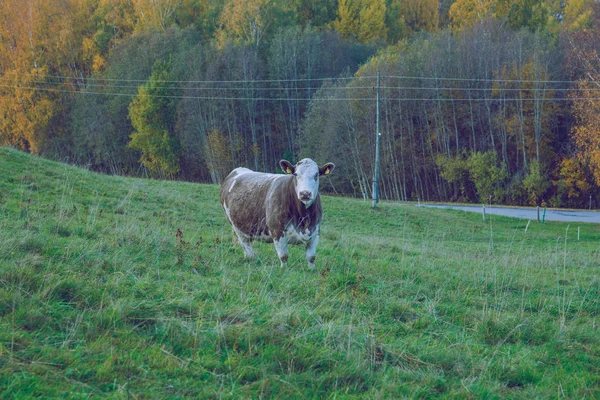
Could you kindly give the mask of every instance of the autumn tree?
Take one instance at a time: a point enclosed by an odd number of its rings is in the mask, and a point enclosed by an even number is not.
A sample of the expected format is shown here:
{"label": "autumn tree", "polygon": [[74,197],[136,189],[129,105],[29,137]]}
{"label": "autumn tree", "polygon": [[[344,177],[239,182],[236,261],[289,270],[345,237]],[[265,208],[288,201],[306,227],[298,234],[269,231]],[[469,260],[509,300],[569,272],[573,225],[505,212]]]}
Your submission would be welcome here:
{"label": "autumn tree", "polygon": [[388,35],[387,39],[388,43],[393,44],[397,43],[400,40],[409,36],[411,32],[405,21],[405,17],[402,12],[402,8],[403,0],[388,0],[386,7],[386,25],[388,29]]}
{"label": "autumn tree", "polygon": [[[576,87],[571,94],[573,101],[573,114],[575,118],[575,123],[572,129],[572,136],[576,145],[579,159],[584,165],[590,169],[596,183],[600,186],[600,100],[597,94],[600,89],[600,31],[596,29],[583,28],[572,33],[568,38],[569,48],[569,67],[580,76]],[[596,4],[592,9],[592,13],[589,17],[595,26],[600,22],[600,5]]]}
{"label": "autumn tree", "polygon": [[584,207],[588,206],[588,199],[593,186],[592,183],[593,179],[588,172],[586,167],[576,157],[570,157],[562,159],[559,166],[558,180],[553,183],[557,186],[556,203],[554,206],[559,206]]}
{"label": "autumn tree", "polygon": [[[510,26],[515,29],[526,28],[533,32],[543,29],[547,24],[551,15],[551,11],[547,1],[539,0],[522,0],[516,1],[500,0],[497,9],[502,8],[502,12],[496,12],[496,18],[506,18]],[[561,10],[553,10],[558,13]]]}
{"label": "autumn tree", "polygon": [[457,31],[466,28],[472,27],[476,22],[487,18],[492,15],[494,4],[494,0],[458,0],[453,3],[449,10],[449,15],[453,29]]}
{"label": "autumn tree", "polygon": [[593,0],[569,0],[565,1],[564,12],[564,18],[563,23],[567,31],[577,31],[590,28],[593,26],[594,2]]}
{"label": "autumn tree", "polygon": [[140,31],[144,31],[150,29],[165,30],[175,22],[175,14],[177,10],[181,5],[184,0],[130,0],[134,7],[137,19],[135,30]]}
{"label": "autumn tree", "polygon": [[364,2],[359,12],[359,22],[358,41],[365,43],[378,40],[385,40],[387,36],[387,28],[385,25],[385,17],[386,9],[385,0],[373,0]]}
{"label": "autumn tree", "polygon": [[304,28],[310,24],[312,27],[319,28],[325,27],[333,21],[336,16],[336,10],[337,0],[292,0],[292,6],[295,12],[297,21],[300,26]]}
{"label": "autumn tree", "polygon": [[345,38],[352,39],[363,43],[380,40],[385,40],[387,37],[387,27],[385,23],[386,15],[386,7],[385,0],[339,0],[338,5],[337,17],[333,24],[333,28]]}
{"label": "autumn tree", "polygon": [[92,67],[93,71],[99,71],[105,68],[109,49],[133,33],[137,19],[133,3],[129,0],[99,0],[90,18],[91,31],[89,35],[84,36],[82,46],[84,54],[84,58]]}
{"label": "autumn tree", "polygon": [[476,188],[479,199],[479,201],[485,203],[489,201],[499,202],[503,200],[504,194],[504,186],[509,176],[505,163],[498,165],[498,155],[495,150],[489,150],[485,152],[475,152],[470,155],[467,162],[470,178]]}
{"label": "autumn tree", "polygon": [[280,2],[272,0],[230,0],[225,5],[220,15],[219,20],[220,26],[216,35],[222,47],[227,40],[240,44],[252,44],[257,50],[263,44],[276,21],[285,11],[281,6]]}
{"label": "autumn tree", "polygon": [[544,200],[544,195],[550,186],[550,182],[541,163],[534,160],[528,165],[528,172],[523,181],[523,186],[527,192],[529,197],[529,204],[533,206],[540,206]]}
{"label": "autumn tree", "polygon": [[451,198],[452,201],[465,201],[474,200],[472,183],[469,177],[469,161],[467,152],[463,151],[452,157],[442,154],[438,154],[436,157],[436,162],[437,166],[440,170],[441,177],[453,186],[454,193]]}
{"label": "autumn tree", "polygon": [[401,14],[407,26],[413,31],[426,31],[431,32],[437,29],[438,25],[438,12],[439,4],[438,0],[406,0],[401,2]]}
{"label": "autumn tree", "polygon": [[600,88],[600,77],[590,74],[592,79],[583,79],[578,82],[577,87],[579,90],[572,96],[576,98],[573,105],[573,110],[576,120],[576,124],[573,128],[572,132],[577,147],[579,151],[579,159],[590,168],[596,183],[600,186],[600,101],[597,97],[596,93]]}
{"label": "autumn tree", "polygon": [[172,100],[168,98],[175,93],[170,90],[169,75],[170,63],[159,59],[154,65],[152,74],[147,82],[138,88],[138,94],[129,106],[129,115],[134,131],[131,135],[131,139],[128,146],[141,152],[140,162],[153,173],[159,175],[173,175],[179,171],[179,145],[173,134],[173,130],[175,125]]}
{"label": "autumn tree", "polygon": [[[68,0],[28,0],[22,1],[4,0],[0,9],[0,71],[4,84],[0,91],[0,141],[36,153],[42,153],[52,140],[52,136],[60,135],[65,126],[51,123],[55,118],[60,118],[63,107],[63,93],[81,87],[82,80],[87,71],[82,61],[81,43],[82,23],[85,19],[85,13],[80,14],[75,2]],[[63,79],[72,77],[74,81]]]}

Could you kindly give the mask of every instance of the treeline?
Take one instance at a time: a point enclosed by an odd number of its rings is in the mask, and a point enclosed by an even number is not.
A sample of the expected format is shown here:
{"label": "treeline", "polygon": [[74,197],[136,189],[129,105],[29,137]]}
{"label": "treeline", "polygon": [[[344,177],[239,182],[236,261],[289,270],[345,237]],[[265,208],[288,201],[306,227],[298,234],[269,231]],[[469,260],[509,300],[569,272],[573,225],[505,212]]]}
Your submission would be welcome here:
{"label": "treeline", "polygon": [[69,153],[60,155],[75,159],[79,163],[90,163],[94,169],[118,173],[137,173],[140,161],[151,174],[204,182],[219,182],[234,166],[245,165],[258,170],[271,171],[282,157],[294,158],[297,147],[298,130],[310,100],[322,82],[317,77],[337,76],[344,71],[357,69],[374,51],[372,47],[347,42],[334,32],[319,32],[294,27],[282,31],[273,37],[265,59],[251,47],[228,45],[219,48],[205,44],[194,29],[171,29],[159,34],[155,33],[140,34],[115,49],[103,79],[94,80],[72,103],[72,134],[65,139],[73,141],[60,145],[60,149],[67,149]]}
{"label": "treeline", "polygon": [[370,198],[374,163],[377,73],[381,73],[381,197],[389,200],[449,200],[584,207],[598,194],[600,180],[600,87],[598,58],[600,6],[594,1],[412,0],[224,0],[5,0],[0,9],[0,143],[109,173],[139,175],[217,183],[236,165],[275,173],[279,158],[297,160],[305,156],[337,163],[336,174],[324,182],[325,190]]}

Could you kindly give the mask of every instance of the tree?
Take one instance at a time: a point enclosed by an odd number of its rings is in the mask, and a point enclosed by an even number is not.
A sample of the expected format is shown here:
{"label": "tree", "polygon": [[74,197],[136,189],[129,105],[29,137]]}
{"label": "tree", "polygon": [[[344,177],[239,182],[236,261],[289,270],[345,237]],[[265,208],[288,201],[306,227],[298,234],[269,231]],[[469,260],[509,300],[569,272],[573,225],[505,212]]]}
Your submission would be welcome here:
{"label": "tree", "polygon": [[413,31],[425,31],[432,32],[438,28],[438,12],[439,4],[438,0],[406,0],[402,2],[402,12],[403,18],[407,26]]}
{"label": "tree", "polygon": [[555,183],[557,187],[557,197],[560,205],[565,205],[573,207],[586,207],[589,195],[592,188],[588,172],[578,159],[574,158],[564,158],[559,165],[559,180]]}
{"label": "tree", "polygon": [[231,144],[226,136],[214,128],[207,135],[205,153],[207,156],[208,166],[211,172],[211,176],[213,183],[221,183],[234,167],[231,157]]}
{"label": "tree", "polygon": [[529,165],[528,173],[523,180],[523,186],[526,190],[529,196],[529,203],[534,206],[539,205],[546,191],[551,185],[542,169],[542,165],[534,159]]}
{"label": "tree", "polygon": [[292,0],[294,10],[296,15],[297,21],[301,27],[305,28],[309,24],[313,27],[318,28],[325,27],[333,21],[335,20],[336,14],[336,10],[337,0]]}
{"label": "tree", "polygon": [[564,19],[563,23],[568,31],[575,31],[582,30],[593,26],[594,0],[570,0],[565,2],[564,13]]}
{"label": "tree", "polygon": [[178,153],[179,145],[173,134],[174,122],[173,104],[171,100],[162,96],[172,96],[173,94],[168,85],[170,64],[159,59],[155,64],[148,82],[139,87],[138,94],[129,106],[129,115],[134,131],[131,135],[131,139],[128,146],[141,152],[140,162],[153,173],[159,175],[174,175],[180,170]]}
{"label": "tree", "polygon": [[388,43],[393,44],[397,43],[400,40],[409,36],[410,30],[406,23],[402,8],[403,0],[390,0],[387,5],[386,20],[386,25],[388,29]]}
{"label": "tree", "polygon": [[475,152],[470,155],[467,162],[470,178],[476,188],[480,202],[487,202],[491,200],[498,202],[502,201],[504,196],[504,186],[509,175],[505,163],[498,167],[498,154],[493,150],[489,150],[485,152]]}
{"label": "tree", "polygon": [[351,0],[339,0],[338,3],[337,17],[333,24],[333,28],[343,37],[347,39],[356,39],[358,36],[357,28],[358,24],[358,15],[355,5],[355,1]]}
{"label": "tree", "polygon": [[[570,94],[573,101],[573,114],[575,118],[575,123],[571,132],[577,148],[578,159],[591,171],[596,184],[600,185],[600,100],[597,95],[600,88],[600,31],[596,29],[582,29],[571,34],[568,39],[570,44],[569,65],[580,77],[576,89]],[[590,17],[595,27],[600,21],[600,4],[595,4]]]}
{"label": "tree", "polygon": [[[60,116],[64,96],[62,91],[68,91],[78,87],[79,81],[75,83],[56,79],[53,74],[80,80],[85,72],[81,59],[79,31],[73,22],[76,18],[76,11],[72,2],[65,0],[27,0],[23,1],[5,0],[0,8],[0,71],[4,84],[0,91],[0,101],[2,118],[0,118],[0,142],[16,146],[24,150],[39,154],[44,152],[54,136],[60,134],[64,126],[54,126],[51,122]],[[47,90],[48,84],[54,90]]]}
{"label": "tree", "polygon": [[455,31],[459,31],[465,28],[471,28],[477,21],[485,19],[491,16],[493,11],[494,0],[458,0],[449,8],[449,17],[452,22],[452,26]]}
{"label": "tree", "polygon": [[497,12],[495,17],[500,18],[506,17],[510,26],[514,29],[526,28],[533,32],[539,31],[545,27],[549,20],[550,14],[550,10],[546,1],[540,0],[524,0],[514,1],[502,0],[498,3],[507,3],[507,11],[501,13]]}
{"label": "tree", "polygon": [[272,0],[230,0],[224,7],[220,15],[219,20],[221,26],[217,33],[217,37],[222,47],[227,40],[231,40],[235,43],[251,44],[256,49],[260,48],[270,31],[276,23],[276,19],[283,11],[280,6],[280,2]]}
{"label": "tree", "polygon": [[163,31],[175,22],[175,14],[178,8],[182,4],[182,0],[131,0],[133,4],[137,18],[137,21],[135,29],[139,32],[151,29],[155,29]]}
{"label": "tree", "polygon": [[578,151],[579,160],[589,167],[594,177],[596,184],[600,185],[600,101],[596,96],[597,91],[593,91],[600,89],[600,81],[580,80],[577,85],[580,90],[573,95],[573,97],[577,96],[577,100],[573,103],[573,112],[576,120],[576,124],[573,128],[572,132]]}
{"label": "tree", "polygon": [[90,18],[90,34],[84,37],[82,43],[84,55],[84,59],[92,66],[93,71],[100,71],[104,69],[106,65],[106,59],[110,48],[130,35],[134,30],[137,20],[133,3],[129,0],[99,0],[95,9]]}
{"label": "tree", "polygon": [[385,0],[339,0],[338,5],[337,17],[333,24],[333,28],[345,38],[358,41],[364,43],[380,40],[385,40],[387,37],[387,27],[385,23],[386,13],[386,7]]}
{"label": "tree", "polygon": [[359,23],[358,40],[363,43],[366,43],[378,40],[385,40],[387,37],[387,28],[385,24],[385,17],[386,9],[385,0],[370,0],[362,3],[359,13]]}
{"label": "tree", "polygon": [[463,151],[454,157],[450,157],[443,154],[438,154],[436,157],[436,163],[441,172],[440,173],[441,177],[454,186],[454,194],[451,199],[454,201],[460,200],[465,201],[470,201],[472,196],[471,183],[469,177],[469,160],[466,152]]}

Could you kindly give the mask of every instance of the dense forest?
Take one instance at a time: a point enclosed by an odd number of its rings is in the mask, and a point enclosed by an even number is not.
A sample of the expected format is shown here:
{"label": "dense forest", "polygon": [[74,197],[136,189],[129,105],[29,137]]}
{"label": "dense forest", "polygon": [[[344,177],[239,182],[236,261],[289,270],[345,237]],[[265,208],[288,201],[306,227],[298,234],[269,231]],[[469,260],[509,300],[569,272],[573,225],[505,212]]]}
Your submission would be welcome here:
{"label": "dense forest", "polygon": [[600,4],[592,0],[121,0],[0,0],[0,144],[107,173],[219,183],[235,165],[276,173],[281,157],[294,161],[306,156],[337,165],[336,173],[322,183],[327,192],[370,198],[375,149],[377,73],[381,75],[381,199],[442,200],[579,207],[600,207]]}

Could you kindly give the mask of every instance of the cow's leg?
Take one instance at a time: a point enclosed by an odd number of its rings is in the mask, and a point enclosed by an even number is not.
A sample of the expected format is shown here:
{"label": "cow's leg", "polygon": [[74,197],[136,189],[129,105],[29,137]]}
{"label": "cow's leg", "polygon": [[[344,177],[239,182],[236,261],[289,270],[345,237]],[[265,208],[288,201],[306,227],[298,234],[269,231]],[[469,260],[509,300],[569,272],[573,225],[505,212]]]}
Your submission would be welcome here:
{"label": "cow's leg", "polygon": [[285,235],[278,239],[274,239],[274,242],[277,253],[279,258],[281,262],[281,267],[283,267],[286,262],[287,262],[289,254],[288,245],[288,239]]}
{"label": "cow's leg", "polygon": [[307,243],[306,248],[306,258],[308,262],[310,271],[315,269],[316,250],[319,239],[319,235],[315,234],[311,240]]}
{"label": "cow's leg", "polygon": [[236,227],[232,226],[233,231],[244,251],[245,258],[253,258],[255,257],[255,253],[252,246],[252,240],[244,236]]}

